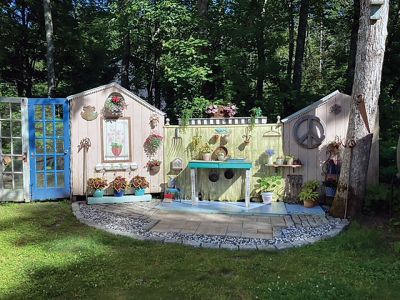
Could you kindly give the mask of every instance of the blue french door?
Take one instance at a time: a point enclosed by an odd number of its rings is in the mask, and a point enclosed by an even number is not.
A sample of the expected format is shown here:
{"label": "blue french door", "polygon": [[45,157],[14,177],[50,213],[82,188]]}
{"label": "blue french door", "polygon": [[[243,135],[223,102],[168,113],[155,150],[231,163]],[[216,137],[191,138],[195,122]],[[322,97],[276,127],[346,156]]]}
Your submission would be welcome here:
{"label": "blue french door", "polygon": [[31,197],[32,200],[46,200],[64,198],[70,196],[70,137],[69,114],[69,106],[66,99],[52,99],[29,99],[28,106],[29,128],[30,169]]}

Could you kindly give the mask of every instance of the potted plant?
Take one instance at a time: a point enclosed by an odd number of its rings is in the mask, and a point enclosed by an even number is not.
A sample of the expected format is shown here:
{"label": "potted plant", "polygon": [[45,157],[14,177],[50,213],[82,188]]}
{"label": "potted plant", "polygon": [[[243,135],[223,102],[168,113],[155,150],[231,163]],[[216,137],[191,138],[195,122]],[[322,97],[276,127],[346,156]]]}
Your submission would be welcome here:
{"label": "potted plant", "polygon": [[303,186],[300,193],[299,194],[300,201],[302,201],[304,205],[304,207],[308,208],[312,208],[313,207],[317,204],[319,197],[319,195],[318,190],[320,186],[319,182],[315,180],[311,180],[311,181],[306,182]]}
{"label": "potted plant", "polygon": [[268,149],[264,152],[268,155],[268,165],[273,165],[273,155],[275,154],[275,150],[273,149]]}
{"label": "potted plant", "polygon": [[106,100],[104,106],[106,113],[110,114],[117,117],[121,116],[123,112],[127,107],[127,105],[123,97],[118,93],[112,93]]}
{"label": "potted plant", "polygon": [[327,197],[335,197],[337,185],[337,181],[333,179],[327,179],[327,180],[323,182],[323,184],[325,187],[325,193]]}
{"label": "potted plant", "polygon": [[211,156],[212,150],[209,144],[207,143],[206,143],[200,148],[200,152],[202,155],[203,160],[208,161],[212,160],[211,159]]}
{"label": "potted plant", "polygon": [[147,178],[138,175],[134,177],[133,177],[131,181],[131,184],[135,190],[135,195],[137,196],[141,196],[145,194],[145,189],[149,187],[149,182],[145,179]]}
{"label": "potted plant", "polygon": [[111,183],[110,185],[114,190],[114,195],[117,197],[121,197],[123,196],[125,191],[129,186],[129,184],[125,178],[121,176],[117,176]]}
{"label": "potted plant", "polygon": [[226,117],[230,118],[235,116],[237,112],[237,109],[236,105],[232,104],[233,103],[229,103],[223,107],[224,115]]}
{"label": "potted plant", "polygon": [[268,176],[262,178],[258,180],[259,185],[259,192],[261,193],[262,199],[264,204],[269,204],[271,203],[273,198],[274,192],[277,193],[279,189],[283,188],[283,177],[281,176]]}
{"label": "potted plant", "polygon": [[146,165],[150,170],[154,172],[158,172],[160,169],[161,161],[157,159],[150,159],[147,163]]}
{"label": "potted plant", "polygon": [[156,128],[159,122],[159,116],[155,113],[153,113],[150,117],[150,123],[149,121],[150,126],[152,129]]}
{"label": "potted plant", "polygon": [[97,177],[93,177],[95,178],[89,178],[87,182],[87,186],[91,189],[94,190],[93,197],[100,198],[104,196],[104,190],[107,186],[108,184],[106,179]]}
{"label": "potted plant", "polygon": [[220,118],[224,117],[224,111],[223,107],[215,104],[212,104],[207,107],[205,112],[206,112],[207,115],[212,118]]}
{"label": "potted plant", "polygon": [[164,137],[158,134],[154,133],[152,134],[150,134],[145,141],[144,145],[144,149],[147,155],[151,156],[155,154],[161,145],[163,138]]}
{"label": "potted plant", "polygon": [[111,149],[113,154],[114,154],[114,156],[118,157],[122,152],[123,145],[119,143],[115,142],[114,141],[111,145]]}
{"label": "potted plant", "polygon": [[294,159],[295,157],[291,155],[288,155],[285,157],[286,161],[286,165],[293,165]]}
{"label": "potted plant", "polygon": [[284,163],[284,157],[282,156],[278,156],[275,163],[278,165],[283,165]]}

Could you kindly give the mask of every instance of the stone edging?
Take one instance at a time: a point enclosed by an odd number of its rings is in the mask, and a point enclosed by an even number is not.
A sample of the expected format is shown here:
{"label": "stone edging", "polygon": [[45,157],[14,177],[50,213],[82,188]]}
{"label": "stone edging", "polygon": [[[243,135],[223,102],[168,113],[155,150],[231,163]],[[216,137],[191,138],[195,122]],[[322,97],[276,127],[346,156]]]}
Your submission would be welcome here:
{"label": "stone edging", "polygon": [[[80,206],[78,202],[74,202],[72,205],[72,211],[76,218],[82,223],[88,226],[105,231],[112,234],[124,236],[143,241],[152,241],[164,243],[169,243],[180,244],[193,247],[208,248],[219,249],[217,248],[232,250],[249,250],[272,251],[280,251],[312,244],[318,241],[334,237],[348,227],[349,221],[345,219],[331,219],[336,222],[334,228],[324,235],[320,236],[306,238],[306,239],[297,241],[278,243],[274,245],[253,243],[251,244],[236,245],[228,243],[208,243],[182,238],[166,238],[154,236],[144,236],[130,232],[113,229],[84,218],[80,210]],[[143,227],[149,229],[157,224],[160,220],[152,220]]]}

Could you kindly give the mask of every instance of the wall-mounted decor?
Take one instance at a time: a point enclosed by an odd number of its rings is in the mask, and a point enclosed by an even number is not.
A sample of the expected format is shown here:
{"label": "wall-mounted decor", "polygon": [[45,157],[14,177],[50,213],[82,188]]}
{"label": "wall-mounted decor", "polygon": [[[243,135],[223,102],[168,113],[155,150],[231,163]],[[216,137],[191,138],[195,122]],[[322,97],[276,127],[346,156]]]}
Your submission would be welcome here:
{"label": "wall-mounted decor", "polygon": [[325,130],[323,125],[318,117],[311,115],[304,115],[297,120],[293,127],[293,132],[295,140],[299,145],[305,148],[310,149],[316,148],[320,145],[325,138]]}
{"label": "wall-mounted decor", "polygon": [[150,116],[150,120],[149,122],[150,126],[152,129],[156,128],[159,122],[159,118],[158,114],[155,113]]}
{"label": "wall-mounted decor", "polygon": [[95,107],[93,106],[88,105],[83,107],[83,111],[80,114],[83,119],[87,121],[91,121],[95,120],[98,116],[98,112],[95,111]]}
{"label": "wall-mounted decor", "polygon": [[129,116],[124,118],[114,119],[101,119],[101,127],[102,149],[102,162],[127,162],[132,160],[131,155],[131,140],[130,142],[131,132],[130,120]]}
{"label": "wall-mounted decor", "polygon": [[336,115],[340,113],[341,111],[342,110],[340,105],[336,104],[332,105],[330,108],[330,112],[335,114]]}
{"label": "wall-mounted decor", "polygon": [[171,169],[174,170],[182,170],[183,168],[183,160],[180,158],[175,158],[171,163]]}
{"label": "wall-mounted decor", "polygon": [[123,96],[119,93],[111,93],[107,98],[104,105],[104,112],[105,116],[110,117],[121,117],[123,113],[123,112],[127,107],[127,105]]}
{"label": "wall-mounted decor", "polygon": [[144,143],[144,148],[145,152],[148,156],[152,156],[155,155],[158,149],[161,145],[163,138],[164,137],[158,134],[154,133],[148,136]]}

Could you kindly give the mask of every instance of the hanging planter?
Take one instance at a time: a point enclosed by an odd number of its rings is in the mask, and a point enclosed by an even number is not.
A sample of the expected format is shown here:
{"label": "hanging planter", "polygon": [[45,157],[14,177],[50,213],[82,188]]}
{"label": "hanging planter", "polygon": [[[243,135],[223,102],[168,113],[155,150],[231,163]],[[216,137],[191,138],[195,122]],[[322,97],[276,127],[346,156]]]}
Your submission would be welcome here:
{"label": "hanging planter", "polygon": [[163,138],[161,135],[157,134],[151,134],[145,141],[144,145],[144,149],[146,153],[148,156],[152,156],[156,153],[158,149],[161,145]]}
{"label": "hanging planter", "polygon": [[155,173],[159,171],[160,169],[161,161],[156,159],[152,159],[148,161],[146,165],[149,170]]}
{"label": "hanging planter", "polygon": [[105,102],[104,107],[104,111],[106,116],[115,117],[120,117],[122,116],[123,112],[127,107],[127,105],[122,95],[118,93],[113,93],[108,96],[108,97]]}
{"label": "hanging planter", "polygon": [[150,126],[152,129],[156,128],[159,122],[159,118],[157,114],[155,113],[151,115],[150,118],[150,123],[149,121]]}

